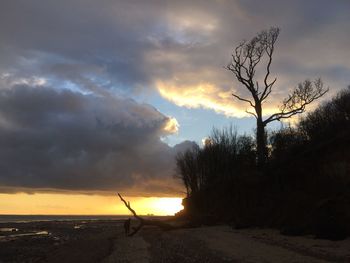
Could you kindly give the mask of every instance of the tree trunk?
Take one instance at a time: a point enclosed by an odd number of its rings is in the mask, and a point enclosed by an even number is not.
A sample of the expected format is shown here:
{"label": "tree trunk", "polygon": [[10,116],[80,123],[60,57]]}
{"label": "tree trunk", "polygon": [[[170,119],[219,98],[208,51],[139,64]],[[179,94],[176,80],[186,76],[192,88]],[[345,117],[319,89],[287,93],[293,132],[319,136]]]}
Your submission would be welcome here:
{"label": "tree trunk", "polygon": [[257,153],[257,164],[259,168],[263,167],[265,165],[267,157],[266,139],[265,132],[265,125],[262,119],[262,109],[260,101],[256,101],[256,106],[255,108],[257,116],[257,129],[256,133]]}
{"label": "tree trunk", "polygon": [[265,126],[261,118],[258,118],[257,121],[257,133],[256,137],[257,145],[257,163],[260,168],[264,166],[266,162],[267,155],[266,142],[265,130]]}

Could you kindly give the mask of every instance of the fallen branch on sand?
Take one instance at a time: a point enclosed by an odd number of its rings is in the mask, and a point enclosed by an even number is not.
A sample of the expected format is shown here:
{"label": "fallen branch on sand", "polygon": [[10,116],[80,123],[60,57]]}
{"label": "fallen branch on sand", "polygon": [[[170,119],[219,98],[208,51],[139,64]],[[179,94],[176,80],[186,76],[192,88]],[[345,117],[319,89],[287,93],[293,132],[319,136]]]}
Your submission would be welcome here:
{"label": "fallen branch on sand", "polygon": [[133,231],[127,236],[132,236],[136,234],[143,226],[147,225],[152,226],[156,226],[163,230],[170,230],[178,228],[159,220],[151,220],[145,219],[137,215],[137,214],[134,209],[131,208],[130,203],[131,202],[127,202],[118,192],[118,195],[121,200],[125,205],[128,209],[139,222],[139,224],[138,226],[133,228]]}

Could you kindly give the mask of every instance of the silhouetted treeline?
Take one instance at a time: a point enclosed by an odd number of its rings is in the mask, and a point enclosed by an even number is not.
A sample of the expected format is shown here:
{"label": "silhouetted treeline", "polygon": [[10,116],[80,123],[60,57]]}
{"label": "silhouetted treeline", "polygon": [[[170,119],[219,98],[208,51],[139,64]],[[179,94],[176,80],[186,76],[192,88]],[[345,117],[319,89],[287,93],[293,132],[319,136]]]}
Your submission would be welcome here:
{"label": "silhouetted treeline", "polygon": [[311,151],[315,150],[315,147],[323,147],[329,144],[333,144],[337,142],[341,143],[346,142],[349,136],[350,126],[350,85],[347,90],[342,91],[338,94],[330,101],[322,105],[314,111],[301,119],[295,128],[287,127],[275,132],[270,136],[270,140],[272,147],[272,156],[274,160],[284,158],[290,158],[290,156],[298,147],[302,151]]}
{"label": "silhouetted treeline", "polygon": [[242,173],[243,168],[251,167],[255,161],[254,143],[252,138],[248,136],[238,136],[235,130],[231,127],[222,130],[214,129],[211,136],[206,139],[204,148],[195,147],[185,152],[178,155],[176,159],[178,174],[182,180],[186,188],[188,197],[194,195],[199,192],[209,190],[214,187],[218,189],[221,185],[231,181],[236,176]]}
{"label": "silhouetted treeline", "polygon": [[248,136],[239,136],[231,127],[221,131],[214,129],[203,148],[196,147],[177,156],[177,174],[182,180],[187,190],[187,196],[184,200],[185,209],[182,213],[191,218],[194,223],[212,223],[225,222],[232,223],[235,227],[258,226],[278,227],[286,234],[301,234],[312,233],[319,237],[334,239],[340,239],[350,234],[350,87],[340,93],[330,101],[320,106],[314,111],[301,119],[295,127],[286,127],[274,132],[267,137],[270,144],[269,161],[263,169],[257,168],[256,163],[255,140]]}

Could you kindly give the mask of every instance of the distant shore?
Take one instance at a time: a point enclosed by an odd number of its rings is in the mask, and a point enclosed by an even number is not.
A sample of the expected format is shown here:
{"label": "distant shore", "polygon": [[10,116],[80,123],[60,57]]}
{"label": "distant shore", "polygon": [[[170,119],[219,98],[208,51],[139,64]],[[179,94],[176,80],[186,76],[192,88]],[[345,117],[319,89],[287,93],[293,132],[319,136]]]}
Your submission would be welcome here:
{"label": "distant shore", "polygon": [[0,262],[101,262],[105,263],[124,262],[152,263],[171,262],[255,262],[350,262],[350,239],[339,241],[332,241],[315,239],[311,236],[299,237],[289,237],[280,235],[277,230],[265,229],[255,229],[235,230],[228,226],[219,226],[181,229],[170,231],[162,231],[155,227],[146,227],[133,237],[125,237],[122,226],[123,220],[114,220],[76,220],[54,221],[39,221],[23,223],[0,223],[0,247]]}
{"label": "distant shore", "polygon": [[[92,220],[124,220],[132,216],[128,215],[0,215],[0,223],[22,222],[26,222],[49,221],[71,221]],[[142,215],[142,217],[158,219],[167,218],[172,217],[170,216],[164,216]]]}

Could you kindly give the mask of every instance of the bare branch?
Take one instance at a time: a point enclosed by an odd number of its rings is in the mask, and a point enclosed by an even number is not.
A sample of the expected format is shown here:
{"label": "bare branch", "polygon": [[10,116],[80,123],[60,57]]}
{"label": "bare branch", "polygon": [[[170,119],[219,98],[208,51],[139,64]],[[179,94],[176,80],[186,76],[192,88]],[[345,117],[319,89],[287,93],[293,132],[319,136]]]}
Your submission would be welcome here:
{"label": "bare branch", "polygon": [[131,202],[127,202],[119,193],[117,193],[120,199],[128,209],[139,222],[139,224],[138,226],[133,228],[133,231],[127,236],[132,236],[136,234],[143,226],[147,225],[156,226],[164,230],[169,230],[178,228],[164,222],[157,220],[148,220],[138,216],[135,210],[131,208],[130,203]]}
{"label": "bare branch", "polygon": [[129,200],[128,202],[118,193],[117,193],[122,202],[123,202],[128,209],[130,211],[131,211],[135,218],[140,219],[138,220],[142,219],[141,220],[143,219],[137,215],[135,211],[135,210],[132,209],[130,205],[130,204]]}
{"label": "bare branch", "polygon": [[242,101],[247,102],[253,107],[255,107],[253,103],[251,103],[253,102],[247,99],[242,98],[237,95],[233,93],[232,94],[233,96],[238,99]]}
{"label": "bare branch", "polygon": [[304,112],[307,105],[318,99],[328,92],[329,90],[328,88],[324,89],[322,80],[320,78],[312,82],[310,80],[306,80],[302,83],[300,83],[296,89],[285,99],[280,107],[280,112],[274,114],[264,121],[265,125],[270,122],[277,120],[285,119]]}
{"label": "bare branch", "polygon": [[265,87],[265,88],[262,95],[261,94],[260,101],[262,102],[268,97],[272,90],[272,86],[273,86],[277,79],[276,77],[270,84],[269,83],[267,87]]}
{"label": "bare branch", "polygon": [[246,113],[253,115],[255,118],[258,118],[256,114],[247,110],[246,109]]}
{"label": "bare branch", "polygon": [[271,28],[269,32],[261,33],[264,37],[264,41],[266,46],[266,52],[268,56],[268,62],[266,68],[266,73],[264,79],[265,88],[260,98],[262,102],[271,92],[272,87],[276,80],[276,78],[273,82],[269,83],[268,82],[268,78],[270,74],[270,70],[272,62],[272,57],[274,49],[274,45],[278,37],[279,33],[279,28]]}
{"label": "bare branch", "polygon": [[144,226],[145,222],[143,218],[139,217],[135,211],[135,210],[132,209],[130,205],[130,202],[128,202],[118,193],[117,193],[122,202],[123,202],[128,209],[139,222],[139,225],[135,228],[133,228],[133,231],[127,236],[132,236],[134,235]]}
{"label": "bare branch", "polygon": [[[255,102],[259,101],[261,103],[271,92],[272,87],[276,80],[269,83],[268,78],[270,74],[270,69],[272,61],[272,57],[275,43],[279,33],[279,28],[272,28],[267,31],[263,31],[251,40],[249,42],[245,41],[241,42],[235,49],[232,55],[232,61],[226,68],[235,74],[236,79],[244,85],[250,92]],[[266,67],[267,72],[264,78],[264,89],[260,92],[258,82],[254,79],[257,65],[260,63],[264,54],[267,54],[268,60]]]}

